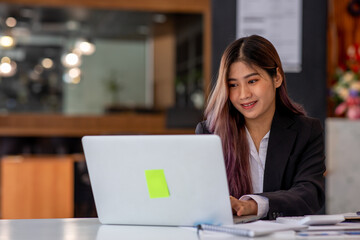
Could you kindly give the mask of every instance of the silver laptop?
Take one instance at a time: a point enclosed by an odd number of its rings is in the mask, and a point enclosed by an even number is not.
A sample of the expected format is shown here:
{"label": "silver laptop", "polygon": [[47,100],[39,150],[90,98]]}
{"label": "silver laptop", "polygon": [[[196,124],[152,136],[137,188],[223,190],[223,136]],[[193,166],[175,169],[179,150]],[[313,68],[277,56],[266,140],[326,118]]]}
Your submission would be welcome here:
{"label": "silver laptop", "polygon": [[[98,215],[100,223],[107,224],[154,225],[185,226],[192,226],[205,223],[218,225],[233,224],[233,219],[230,202],[220,137],[213,135],[137,135],[135,136],[86,136],[82,138],[82,142]],[[253,218],[246,217],[246,221]]]}

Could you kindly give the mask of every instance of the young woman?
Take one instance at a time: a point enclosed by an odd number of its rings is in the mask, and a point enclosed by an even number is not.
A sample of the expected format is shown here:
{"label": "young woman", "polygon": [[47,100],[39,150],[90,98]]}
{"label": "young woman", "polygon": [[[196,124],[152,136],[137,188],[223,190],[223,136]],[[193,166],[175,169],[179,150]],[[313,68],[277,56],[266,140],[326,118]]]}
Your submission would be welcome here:
{"label": "young woman", "polygon": [[313,214],[320,210],[324,203],[324,180],[325,164],[323,130],[319,121],[307,116],[301,106],[291,101],[287,93],[285,78],[280,59],[273,45],[267,40],[259,36],[255,35],[238,39],[229,45],[222,56],[217,82],[209,98],[205,112],[206,121],[199,123],[196,129],[196,133],[203,134],[216,134],[220,136],[223,148],[232,208],[234,213],[239,216],[255,214],[263,218],[274,219],[279,216],[289,216]]}

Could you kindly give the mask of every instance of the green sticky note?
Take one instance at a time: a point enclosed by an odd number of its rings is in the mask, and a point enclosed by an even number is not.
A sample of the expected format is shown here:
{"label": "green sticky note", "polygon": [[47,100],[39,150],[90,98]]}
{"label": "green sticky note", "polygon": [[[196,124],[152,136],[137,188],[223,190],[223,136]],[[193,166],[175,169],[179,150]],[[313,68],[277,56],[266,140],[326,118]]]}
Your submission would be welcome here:
{"label": "green sticky note", "polygon": [[167,184],[165,177],[164,170],[162,169],[157,169],[155,170],[145,170],[145,174],[149,193],[150,198],[165,198],[170,196]]}

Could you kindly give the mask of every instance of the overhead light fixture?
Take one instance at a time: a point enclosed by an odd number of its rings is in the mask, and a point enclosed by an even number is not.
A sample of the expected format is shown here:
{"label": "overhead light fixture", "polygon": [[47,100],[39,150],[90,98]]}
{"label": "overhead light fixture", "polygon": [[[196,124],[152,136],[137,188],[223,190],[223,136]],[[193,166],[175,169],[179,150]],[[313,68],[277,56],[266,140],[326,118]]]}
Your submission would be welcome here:
{"label": "overhead light fixture", "polygon": [[81,79],[80,76],[72,79],[72,84],[79,84]]}
{"label": "overhead light fixture", "polygon": [[10,63],[11,61],[12,60],[8,57],[6,56],[1,59],[1,63]]}
{"label": "overhead light fixture", "polygon": [[12,68],[10,64],[11,63],[4,62],[6,63],[1,63],[0,68],[0,72],[4,74],[7,74],[11,72]]}
{"label": "overhead light fixture", "polygon": [[36,81],[35,82],[40,80],[40,76],[36,71],[32,70],[33,71],[29,72],[29,77],[32,81]]}
{"label": "overhead light fixture", "polygon": [[92,42],[82,39],[76,42],[75,48],[79,49],[81,53],[82,54],[86,55],[90,55],[94,53],[95,51],[95,46]]}
{"label": "overhead light fixture", "polygon": [[33,70],[37,75],[41,75],[43,73],[44,69],[42,65],[38,64],[34,67],[34,70]]}
{"label": "overhead light fixture", "polygon": [[81,70],[78,68],[71,68],[68,73],[71,78],[73,79],[79,77],[81,74]]}
{"label": "overhead light fixture", "polygon": [[80,75],[79,75],[76,77],[72,78],[70,75],[70,71],[68,72],[63,74],[63,80],[65,83],[72,84],[79,84],[81,79]]}
{"label": "overhead light fixture", "polygon": [[15,75],[17,66],[17,64],[8,57],[4,57],[1,59],[0,68],[0,76],[5,77],[10,77],[14,75]]}
{"label": "overhead light fixture", "polygon": [[44,58],[41,62],[41,64],[45,69],[49,69],[53,67],[53,63],[54,64],[52,59],[48,58]]}
{"label": "overhead light fixture", "polygon": [[66,54],[62,56],[62,62],[65,67],[77,67],[81,65],[81,59],[79,55],[80,54],[73,53],[75,52],[71,52]]}
{"label": "overhead light fixture", "polygon": [[80,23],[76,21],[72,20],[66,22],[66,26],[67,30],[72,31],[76,31],[80,29]]}
{"label": "overhead light fixture", "polygon": [[17,22],[17,20],[13,17],[8,17],[5,22],[7,26],[11,28],[16,26]]}
{"label": "overhead light fixture", "polygon": [[81,70],[79,68],[75,67],[67,70],[63,75],[63,81],[69,84],[79,84],[81,79]]}
{"label": "overhead light fixture", "polygon": [[14,46],[15,45],[15,41],[13,37],[8,35],[0,37],[0,45],[5,48],[10,48]]}

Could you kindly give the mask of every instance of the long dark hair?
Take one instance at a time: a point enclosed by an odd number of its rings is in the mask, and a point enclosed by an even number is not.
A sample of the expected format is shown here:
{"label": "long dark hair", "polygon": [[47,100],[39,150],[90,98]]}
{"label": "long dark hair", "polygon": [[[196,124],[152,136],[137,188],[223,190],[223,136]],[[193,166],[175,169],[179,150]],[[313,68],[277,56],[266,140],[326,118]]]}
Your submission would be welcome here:
{"label": "long dark hair", "polygon": [[262,37],[253,34],[252,36],[241,38],[235,41],[228,46],[222,55],[217,82],[210,95],[205,111],[205,115],[208,129],[215,134],[219,135],[222,141],[230,194],[238,198],[242,195],[252,193],[252,188],[249,157],[249,147],[246,135],[244,116],[233,106],[229,98],[229,90],[227,82],[230,67],[232,63],[241,61],[251,66],[256,66],[266,71],[272,79],[277,75],[277,71],[280,73],[283,79],[281,86],[276,89],[276,111],[280,111],[289,114],[305,115],[304,109],[299,105],[293,102],[288,96],[284,72],[282,66],[279,56],[274,46],[269,41]]}

